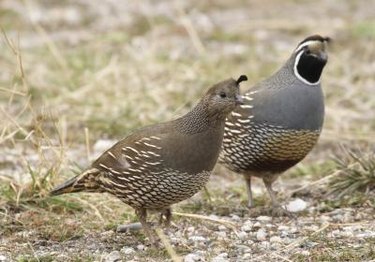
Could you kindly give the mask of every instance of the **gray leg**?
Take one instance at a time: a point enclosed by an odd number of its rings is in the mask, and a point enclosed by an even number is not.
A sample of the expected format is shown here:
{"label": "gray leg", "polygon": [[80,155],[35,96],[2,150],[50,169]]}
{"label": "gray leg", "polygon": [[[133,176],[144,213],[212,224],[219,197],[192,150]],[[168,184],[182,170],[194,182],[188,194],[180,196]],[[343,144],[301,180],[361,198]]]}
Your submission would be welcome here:
{"label": "gray leg", "polygon": [[268,192],[270,196],[272,203],[273,207],[279,207],[280,205],[276,197],[275,191],[272,188],[272,184],[274,181],[273,179],[269,179],[263,178],[263,181]]}
{"label": "gray leg", "polygon": [[253,198],[251,188],[251,176],[249,175],[244,175],[244,176],[246,182],[246,186],[248,197],[248,208],[252,208],[254,204],[253,202]]}
{"label": "gray leg", "polygon": [[272,188],[272,183],[277,179],[268,179],[264,178],[263,180],[267,190],[270,196],[272,203],[272,207],[271,212],[272,216],[278,217],[281,216],[286,216],[293,217],[293,215],[288,211],[281,206],[278,200],[277,201],[276,193]]}
{"label": "gray leg", "polygon": [[147,213],[146,209],[142,208],[138,208],[140,209],[136,209],[135,212],[138,217],[146,236],[148,237],[152,245],[156,246],[157,245],[157,241],[155,236],[153,233],[149,223],[147,221]]}

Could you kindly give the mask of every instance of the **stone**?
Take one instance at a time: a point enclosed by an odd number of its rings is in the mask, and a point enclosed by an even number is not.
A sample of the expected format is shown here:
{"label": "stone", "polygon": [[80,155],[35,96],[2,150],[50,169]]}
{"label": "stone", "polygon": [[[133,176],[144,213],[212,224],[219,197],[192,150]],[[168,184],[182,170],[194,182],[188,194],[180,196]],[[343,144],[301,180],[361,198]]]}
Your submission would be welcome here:
{"label": "stone", "polygon": [[222,253],[212,259],[211,262],[225,262],[229,261],[228,258],[228,254],[226,253]]}
{"label": "stone", "polygon": [[253,226],[252,222],[251,221],[247,221],[242,225],[241,230],[245,232],[250,232],[252,230]]}
{"label": "stone", "polygon": [[199,255],[194,253],[189,253],[191,254],[187,254],[184,258],[184,262],[193,262],[202,261],[201,255],[200,257]]}
{"label": "stone", "polygon": [[307,202],[299,198],[296,199],[291,201],[286,205],[286,209],[290,212],[300,212],[306,209],[307,207]]}
{"label": "stone", "polygon": [[256,237],[258,241],[265,241],[267,236],[267,234],[264,229],[259,229],[256,233]]}
{"label": "stone", "polygon": [[281,243],[282,241],[281,237],[277,236],[273,236],[270,238],[270,242],[273,243]]}
{"label": "stone", "polygon": [[266,222],[272,221],[272,218],[268,216],[258,216],[256,219],[257,221]]}
{"label": "stone", "polygon": [[121,251],[123,254],[128,255],[135,253],[135,252],[134,248],[130,247],[123,247],[121,250]]}
{"label": "stone", "polygon": [[119,251],[112,251],[112,252],[105,256],[104,261],[107,262],[117,262],[122,260],[121,257],[121,255]]}

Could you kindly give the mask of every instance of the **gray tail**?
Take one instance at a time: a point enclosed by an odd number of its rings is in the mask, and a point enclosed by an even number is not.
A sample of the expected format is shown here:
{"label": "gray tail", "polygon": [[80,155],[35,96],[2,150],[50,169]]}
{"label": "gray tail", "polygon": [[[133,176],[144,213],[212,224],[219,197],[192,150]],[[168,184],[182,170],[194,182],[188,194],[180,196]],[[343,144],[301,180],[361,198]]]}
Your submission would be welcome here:
{"label": "gray tail", "polygon": [[51,196],[62,195],[60,194],[79,192],[83,191],[90,192],[100,192],[100,186],[96,183],[97,179],[97,178],[100,173],[98,169],[93,168],[86,171],[81,174],[74,177],[59,185],[53,189],[50,193]]}

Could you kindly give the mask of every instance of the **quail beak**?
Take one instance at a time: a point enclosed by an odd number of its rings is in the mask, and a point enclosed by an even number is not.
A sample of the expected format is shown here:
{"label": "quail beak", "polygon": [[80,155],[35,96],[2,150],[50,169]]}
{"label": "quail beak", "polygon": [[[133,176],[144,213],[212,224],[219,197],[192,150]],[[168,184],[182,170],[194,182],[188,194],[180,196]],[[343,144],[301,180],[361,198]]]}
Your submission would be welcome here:
{"label": "quail beak", "polygon": [[243,101],[243,97],[240,95],[236,95],[235,102],[236,105],[243,105],[244,104]]}

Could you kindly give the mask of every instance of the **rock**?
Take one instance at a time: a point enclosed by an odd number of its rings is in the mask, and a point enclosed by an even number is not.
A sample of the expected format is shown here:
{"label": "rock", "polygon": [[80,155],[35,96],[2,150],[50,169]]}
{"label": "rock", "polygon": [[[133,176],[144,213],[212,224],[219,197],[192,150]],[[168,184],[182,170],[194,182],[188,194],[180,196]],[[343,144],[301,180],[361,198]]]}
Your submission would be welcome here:
{"label": "rock", "polygon": [[211,261],[214,262],[225,262],[229,261],[228,258],[228,254],[226,253],[222,253],[212,259]]}
{"label": "rock", "polygon": [[126,255],[129,255],[134,253],[135,252],[134,248],[130,247],[123,247],[121,250],[122,253]]}
{"label": "rock", "polygon": [[253,226],[252,222],[251,221],[247,221],[242,225],[241,230],[245,232],[250,232],[252,230]]}
{"label": "rock", "polygon": [[272,221],[272,218],[268,216],[259,216],[255,219],[258,221],[265,222]]}
{"label": "rock", "polygon": [[6,259],[8,258],[3,255],[0,255],[0,262],[4,262],[9,261]]}
{"label": "rock", "polygon": [[241,220],[239,216],[234,214],[231,215],[231,220],[236,221],[240,221]]}
{"label": "rock", "polygon": [[227,233],[222,231],[218,231],[220,232],[215,232],[219,239],[225,239],[227,237]]}
{"label": "rock", "polygon": [[259,229],[256,234],[256,237],[258,241],[265,241],[267,236],[267,233],[263,230],[265,229]]}
{"label": "rock", "polygon": [[255,228],[260,228],[262,226],[260,222],[259,221],[257,222],[252,226]]}
{"label": "rock", "polygon": [[190,262],[203,261],[202,257],[197,254],[193,253],[189,253],[191,254],[187,254],[184,258],[184,262]]}
{"label": "rock", "polygon": [[288,231],[290,227],[289,226],[281,225],[278,227],[278,231]]}
{"label": "rock", "polygon": [[189,240],[193,241],[194,242],[205,242],[206,240],[207,239],[201,236],[192,236],[188,238],[190,239]]}
{"label": "rock", "polygon": [[270,238],[270,242],[273,243],[281,243],[282,241],[281,237],[277,236],[273,236]]}
{"label": "rock", "polygon": [[311,253],[307,250],[304,250],[299,253],[304,256],[309,256],[310,254]]}
{"label": "rock", "polygon": [[306,209],[307,207],[307,202],[299,198],[298,198],[294,200],[289,202],[286,206],[286,209],[290,212],[300,212]]}
{"label": "rock", "polygon": [[248,235],[245,231],[240,231],[238,234],[238,238],[241,240],[243,240],[247,239]]}
{"label": "rock", "polygon": [[145,250],[145,245],[141,244],[140,244],[138,245],[137,246],[137,250],[141,251]]}
{"label": "rock", "polygon": [[223,225],[219,225],[218,227],[219,231],[225,231],[228,229]]}
{"label": "rock", "polygon": [[104,261],[107,262],[115,262],[123,260],[121,259],[121,255],[119,251],[113,251],[110,253],[106,256],[105,255]]}

